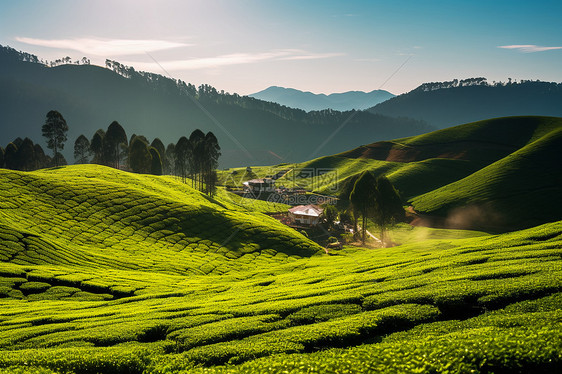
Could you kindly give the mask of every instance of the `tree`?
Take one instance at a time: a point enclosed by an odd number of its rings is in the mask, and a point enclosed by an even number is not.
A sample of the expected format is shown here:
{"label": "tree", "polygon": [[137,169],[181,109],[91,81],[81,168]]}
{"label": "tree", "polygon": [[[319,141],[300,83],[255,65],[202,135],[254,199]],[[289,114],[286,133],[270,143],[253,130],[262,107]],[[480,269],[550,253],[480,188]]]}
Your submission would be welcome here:
{"label": "tree", "polygon": [[92,162],[98,164],[105,164],[104,155],[104,145],[105,131],[101,129],[97,130],[92,139],[90,145],[90,149],[94,156]]}
{"label": "tree", "polygon": [[80,135],[76,140],[74,144],[74,152],[75,162],[78,164],[84,164],[89,162],[89,158],[91,154],[90,146],[90,142],[84,135]]}
{"label": "tree", "polygon": [[167,160],[166,153],[166,149],[164,145],[160,139],[159,138],[155,138],[151,143],[151,147],[153,147],[157,150],[161,160],[162,166],[162,172],[166,174],[168,173],[169,167]]}
{"label": "tree", "polygon": [[160,155],[157,149],[151,146],[149,150],[151,157],[151,169],[150,173],[154,175],[162,175],[162,163]]}
{"label": "tree", "polygon": [[192,187],[197,188],[199,187],[198,182],[201,178],[199,174],[201,173],[203,163],[205,155],[205,134],[201,130],[197,129],[190,134],[189,141],[191,152],[188,154],[189,158],[189,173],[192,179]]}
{"label": "tree", "polygon": [[46,156],[44,152],[42,147],[38,144],[35,144],[34,147],[35,165],[35,169],[40,169],[48,167],[50,161],[48,156]]}
{"label": "tree", "polygon": [[150,173],[151,169],[151,165],[152,159],[147,143],[143,141],[140,137],[135,137],[132,141],[129,148],[129,166],[133,172],[146,174]]}
{"label": "tree", "polygon": [[17,151],[18,149],[16,145],[12,142],[7,145],[5,150],[4,159],[5,167],[8,169],[16,170],[18,167]]}
{"label": "tree", "polygon": [[205,183],[205,190],[207,194],[212,195],[216,189],[217,176],[216,175],[216,169],[218,166],[218,159],[221,154],[217,138],[215,136],[212,132],[208,132],[205,136],[203,150],[204,154],[202,158],[201,169]]}
{"label": "tree", "polygon": [[328,227],[332,227],[337,217],[338,212],[336,207],[333,205],[328,205],[324,208],[323,213],[323,217],[325,221],[328,225]]}
{"label": "tree", "polygon": [[177,174],[181,177],[184,184],[186,181],[192,153],[192,149],[191,142],[183,135],[178,141],[174,148],[175,162],[175,169]]}
{"label": "tree", "polygon": [[376,186],[376,179],[372,173],[368,171],[364,171],[357,180],[354,185],[353,190],[350,195],[350,200],[354,211],[354,215],[360,215],[362,218],[362,225],[361,229],[362,233],[362,243],[365,244],[366,240],[366,231],[367,219],[374,216],[376,202],[378,198],[378,194]]}
{"label": "tree", "polygon": [[401,199],[398,192],[385,175],[378,177],[376,183],[378,194],[378,198],[376,202],[376,209],[374,217],[375,222],[379,227],[381,231],[381,240],[384,246],[386,244],[385,233],[388,226],[400,221],[403,221],[405,217],[405,213],[403,207]]}
{"label": "tree", "polygon": [[104,139],[104,152],[108,166],[112,166],[115,168],[119,169],[119,165],[121,150],[121,144],[128,144],[126,135],[125,131],[121,125],[117,121],[113,121],[109,126]]}
{"label": "tree", "polygon": [[35,169],[35,163],[34,146],[33,141],[27,137],[23,141],[21,145],[18,149],[16,154],[18,170],[30,171]]}
{"label": "tree", "polygon": [[3,148],[0,145],[0,168],[4,168],[4,156],[5,152]]}
{"label": "tree", "polygon": [[51,165],[49,166],[62,166],[67,165],[67,162],[64,156],[59,152],[51,159]]}
{"label": "tree", "polygon": [[47,140],[47,147],[53,150],[55,166],[58,166],[57,160],[60,160],[57,156],[60,150],[64,149],[64,144],[67,139],[66,133],[68,132],[68,127],[66,122],[62,115],[58,111],[52,110],[47,113],[46,120],[42,128],[42,134]]}
{"label": "tree", "polygon": [[175,166],[176,159],[175,158],[175,145],[174,143],[170,143],[166,148],[166,157],[168,164],[168,174],[176,175],[177,173]]}

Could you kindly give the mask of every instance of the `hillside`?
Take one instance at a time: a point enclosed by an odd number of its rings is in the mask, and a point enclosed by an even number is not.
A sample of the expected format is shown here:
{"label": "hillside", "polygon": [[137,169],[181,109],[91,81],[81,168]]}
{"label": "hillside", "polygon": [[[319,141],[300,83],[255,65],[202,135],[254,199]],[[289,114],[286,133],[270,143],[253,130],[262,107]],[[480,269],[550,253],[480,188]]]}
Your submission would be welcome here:
{"label": "hillside", "polygon": [[[84,165],[26,173],[0,169],[0,188],[3,192],[0,207],[2,240],[0,260],[18,264],[44,264],[99,268],[154,271],[170,273],[219,274],[231,271],[233,266],[258,266],[263,263],[288,261],[296,257],[311,256],[319,249],[314,243],[263,214],[255,213],[230,200],[213,200],[172,177],[140,176],[97,165]],[[242,260],[235,263],[229,260],[238,258]]]}
{"label": "hillside", "polygon": [[274,102],[288,107],[301,109],[307,111],[330,109],[341,111],[358,110],[364,110],[396,96],[387,91],[381,90],[374,90],[370,92],[352,91],[340,93],[324,94],[315,94],[311,92],[306,92],[290,88],[272,86],[259,92],[247,95],[254,98],[270,102]]}
{"label": "hillside", "polygon": [[[555,203],[562,193],[562,156],[561,152],[562,118],[533,116],[492,119],[453,127],[418,136],[374,143],[332,156],[323,157],[300,164],[283,164],[274,168],[254,169],[258,174],[274,174],[277,170],[288,169],[292,170],[277,182],[281,185],[298,186],[330,195],[338,194],[346,183],[366,169],[378,174],[386,174],[400,192],[405,204],[410,204],[420,213],[427,215],[427,224],[505,231],[529,227],[562,219],[562,214]],[[322,172],[314,174],[310,170]]]}
{"label": "hillside", "polygon": [[[132,175],[94,166],[65,168],[32,173],[2,172],[1,185],[21,192],[2,201],[0,284],[0,373],[73,373],[294,372],[444,372],[453,367],[460,372],[555,372],[561,368],[562,276],[561,269],[562,221],[515,233],[464,239],[420,240],[384,252],[349,247],[332,256],[313,255],[315,247],[298,234],[280,228],[264,216],[234,209],[228,202],[211,201],[171,178]],[[232,244],[215,245],[227,235],[224,224],[241,228]]]}
{"label": "hillside", "polygon": [[[22,61],[19,53],[0,46],[0,109],[3,113],[0,145],[4,147],[15,138],[28,136],[36,143],[42,143],[41,130],[47,112],[54,109],[62,113],[69,126],[68,140],[64,151],[67,161],[72,162],[72,144],[81,133],[90,139],[98,128],[105,128],[116,119],[126,130],[128,135],[142,134],[151,140],[158,136],[165,144],[176,141],[182,136],[187,136],[197,128],[214,132],[222,149],[221,167],[278,163],[282,160],[290,162],[299,162],[318,156],[346,150],[361,145],[361,139],[381,140],[424,133],[434,128],[418,121],[393,118],[361,112],[348,112],[326,111],[308,113],[247,97],[221,92],[208,85],[197,87],[156,74],[140,72],[113,61],[108,61],[108,68],[90,65],[64,65],[49,67],[36,62]],[[337,138],[328,138],[337,131]]]}
{"label": "hillside", "polygon": [[526,115],[549,116],[562,116],[562,84],[536,81],[524,81],[520,83],[500,84],[489,84],[483,79],[469,79],[462,85],[457,81],[425,84],[407,93],[392,98],[369,109],[370,112],[389,116],[403,116],[426,121],[430,125],[440,128],[497,117]]}

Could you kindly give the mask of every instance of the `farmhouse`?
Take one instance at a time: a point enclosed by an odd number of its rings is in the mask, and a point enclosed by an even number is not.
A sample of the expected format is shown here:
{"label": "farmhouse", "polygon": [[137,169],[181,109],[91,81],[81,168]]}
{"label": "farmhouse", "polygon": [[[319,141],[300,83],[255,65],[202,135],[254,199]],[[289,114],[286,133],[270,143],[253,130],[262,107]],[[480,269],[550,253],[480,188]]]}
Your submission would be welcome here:
{"label": "farmhouse", "polygon": [[289,216],[292,222],[296,224],[313,225],[317,225],[319,222],[321,214],[322,216],[323,209],[315,205],[300,205],[289,209]]}
{"label": "farmhouse", "polygon": [[244,182],[243,183],[245,190],[249,192],[275,192],[275,180],[268,178],[264,178],[262,179],[254,179]]}

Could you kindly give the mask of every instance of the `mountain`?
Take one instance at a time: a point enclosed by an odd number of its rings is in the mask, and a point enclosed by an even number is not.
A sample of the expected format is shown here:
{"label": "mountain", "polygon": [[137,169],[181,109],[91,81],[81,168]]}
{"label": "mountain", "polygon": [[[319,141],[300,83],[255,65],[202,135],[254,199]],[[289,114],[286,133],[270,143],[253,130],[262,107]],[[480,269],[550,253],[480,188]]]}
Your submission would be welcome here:
{"label": "mountain", "polygon": [[75,139],[82,134],[90,139],[98,128],[106,129],[114,119],[123,126],[129,137],[134,133],[144,135],[151,140],[158,136],[166,144],[177,141],[181,136],[187,136],[197,128],[215,133],[222,148],[221,167],[247,165],[266,165],[284,161],[293,162],[342,151],[363,144],[364,139],[379,140],[425,133],[433,128],[420,121],[382,116],[364,112],[341,112],[328,110],[309,113],[248,97],[220,92],[208,85],[195,86],[151,73],[138,72],[115,61],[107,61],[107,68],[90,65],[64,65],[49,67],[38,62],[36,57],[0,47],[0,109],[3,113],[0,143],[4,147],[16,137],[29,137],[36,143],[41,140],[41,128],[47,112],[54,109],[62,113],[70,128],[64,153],[68,161],[73,162],[72,149]]}
{"label": "mountain", "polygon": [[498,117],[526,115],[551,116],[562,116],[562,83],[553,83],[537,81],[522,81],[518,83],[498,83],[490,84],[483,78],[473,78],[468,80],[424,84],[410,92],[392,98],[369,109],[370,112],[389,116],[403,116],[423,120],[435,127],[442,128],[454,125]]}
{"label": "mountain", "polygon": [[[491,119],[444,129],[422,135],[388,141],[377,142],[335,155],[322,157],[303,163],[289,166],[293,170],[277,180],[277,184],[290,186],[295,184],[318,192],[333,195],[338,194],[364,170],[370,170],[378,175],[385,173],[400,192],[405,204],[410,204],[431,225],[499,231],[509,231],[533,226],[562,219],[562,213],[555,201],[559,201],[562,194],[562,117],[548,117],[524,116]],[[268,175],[287,168],[286,164],[267,170]],[[322,170],[322,175],[302,174],[302,170]]]}
{"label": "mountain", "polygon": [[370,92],[352,91],[342,93],[324,94],[315,94],[311,92],[306,92],[290,88],[272,86],[266,89],[248,96],[262,100],[281,104],[293,108],[297,108],[307,111],[330,109],[341,111],[356,110],[364,110],[384,101],[396,96],[387,91],[381,90],[374,90]]}

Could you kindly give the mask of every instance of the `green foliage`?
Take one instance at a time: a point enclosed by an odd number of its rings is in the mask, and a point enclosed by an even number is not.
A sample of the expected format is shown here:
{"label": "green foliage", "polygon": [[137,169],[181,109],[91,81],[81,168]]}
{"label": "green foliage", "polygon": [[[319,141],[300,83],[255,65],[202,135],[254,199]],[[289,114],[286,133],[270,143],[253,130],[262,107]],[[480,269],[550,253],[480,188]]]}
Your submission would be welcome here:
{"label": "green foliage", "polygon": [[397,227],[388,234],[401,236],[404,245],[378,250],[345,247],[332,257],[297,232],[242,204],[235,204],[224,190],[211,198],[172,177],[132,174],[96,165],[82,165],[26,173],[0,169],[0,218],[0,373],[51,373],[314,372],[556,372],[561,368],[562,324],[562,221],[502,235]]}

